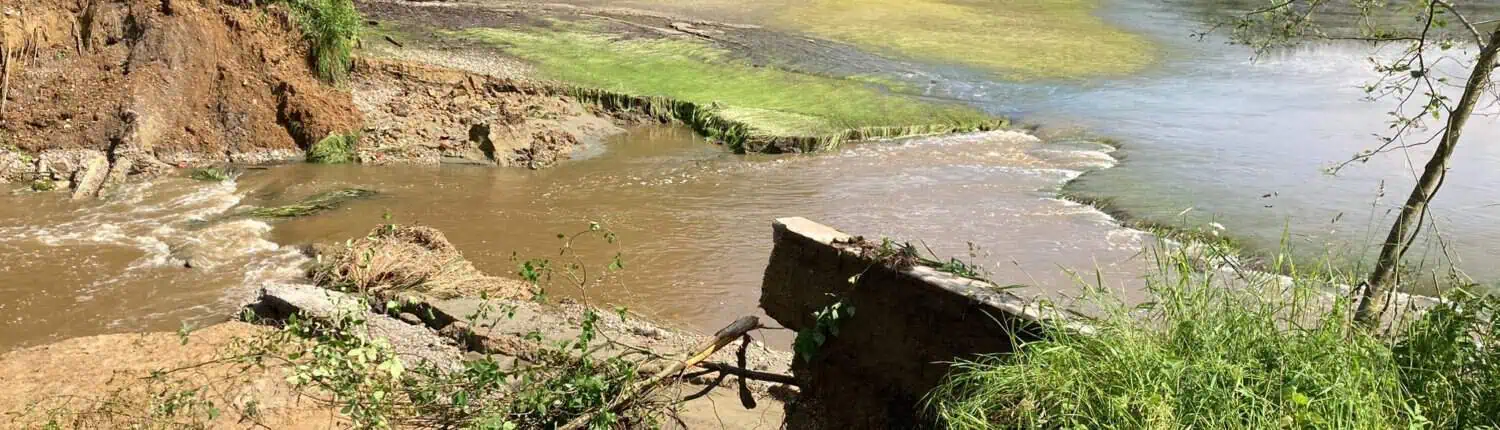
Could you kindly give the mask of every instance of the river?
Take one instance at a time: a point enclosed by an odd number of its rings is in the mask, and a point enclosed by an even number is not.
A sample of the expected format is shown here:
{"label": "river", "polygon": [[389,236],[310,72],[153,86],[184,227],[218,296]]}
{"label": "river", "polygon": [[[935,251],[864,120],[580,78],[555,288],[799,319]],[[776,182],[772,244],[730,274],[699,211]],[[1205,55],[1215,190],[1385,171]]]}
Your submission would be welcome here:
{"label": "river", "polygon": [[[1430,146],[1378,155],[1366,163],[1355,163],[1332,176],[1324,170],[1380,143],[1376,135],[1388,132],[1389,112],[1397,108],[1396,99],[1367,100],[1363,87],[1379,79],[1369,58],[1390,58],[1395,50],[1356,43],[1323,43],[1278,50],[1256,58],[1250,50],[1211,36],[1201,42],[1187,36],[1202,27],[1163,2],[1118,1],[1107,15],[1117,23],[1157,38],[1165,57],[1152,71],[1128,78],[1061,83],[1001,83],[949,70],[943,83],[931,89],[934,94],[966,100],[1051,127],[1075,126],[1122,141],[1122,166],[1090,173],[1071,186],[1085,194],[1111,198],[1117,207],[1137,217],[1190,229],[1216,222],[1253,250],[1274,250],[1286,246],[1307,264],[1330,262],[1348,271],[1372,261],[1386,232],[1431,152]],[[1500,278],[1500,219],[1500,176],[1500,125],[1494,105],[1487,105],[1470,121],[1444,186],[1430,210],[1440,237],[1427,233],[1410,254],[1427,269],[1444,270],[1451,262],[1477,281],[1494,285]],[[1439,69],[1461,83],[1467,69],[1450,67]],[[1457,100],[1457,90],[1446,92]]]}
{"label": "river", "polygon": [[[1215,221],[1253,246],[1275,247],[1286,230],[1301,250],[1329,243],[1358,255],[1389,221],[1385,211],[1403,198],[1412,177],[1404,157],[1382,157],[1333,178],[1320,169],[1371,145],[1386,107],[1360,101],[1358,86],[1371,78],[1361,47],[1327,45],[1250,61],[1249,52],[1218,43],[1186,41],[1181,16],[1148,2],[1128,2],[1110,9],[1115,20],[1161,39],[1165,57],[1157,68],[1140,76],[1071,83],[1002,83],[971,72],[933,67],[933,96],[962,99],[1054,129],[1075,126],[1125,142],[1115,157],[1102,144],[1063,138],[1041,141],[1003,132],[861,144],[817,156],[746,156],[730,154],[679,128],[646,127],[612,139],[591,155],[542,171],[447,166],[439,168],[290,165],[247,171],[235,180],[212,185],[174,177],[128,186],[102,201],[73,202],[58,194],[0,194],[0,350],[96,333],[171,329],[222,320],[261,283],[294,279],[304,261],[296,245],[354,238],[386,221],[437,226],[482,270],[512,274],[518,258],[544,258],[557,254],[557,234],[581,230],[594,220],[618,233],[626,266],[622,275],[582,293],[561,287],[555,294],[615,303],[689,329],[708,331],[755,310],[761,273],[770,250],[770,221],[781,216],[805,216],[857,234],[921,240],[940,256],[969,257],[971,242],[994,280],[1033,285],[1022,294],[1060,297],[1078,290],[1072,270],[1115,287],[1135,286],[1149,261],[1139,255],[1150,236],[1125,228],[1098,211],[1054,198],[1061,185],[1089,171],[1076,187],[1109,197],[1135,215],[1173,221],[1185,212],[1189,226]],[[1500,147],[1486,145],[1500,130],[1491,118],[1476,120],[1435,210],[1463,267],[1480,279],[1496,279],[1500,232],[1500,170]],[[325,189],[354,186],[381,191],[380,196],[316,216],[282,221],[225,218],[239,207],[282,204]],[[615,250],[595,243],[580,249],[601,265]],[[1383,180],[1387,196],[1375,198]]]}

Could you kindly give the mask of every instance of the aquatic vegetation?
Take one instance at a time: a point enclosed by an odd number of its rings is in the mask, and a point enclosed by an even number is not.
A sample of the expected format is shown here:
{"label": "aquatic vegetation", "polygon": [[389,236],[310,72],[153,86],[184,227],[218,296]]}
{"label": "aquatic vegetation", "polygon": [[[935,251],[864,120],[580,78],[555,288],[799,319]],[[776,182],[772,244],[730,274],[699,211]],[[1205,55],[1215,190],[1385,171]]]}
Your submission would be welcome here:
{"label": "aquatic vegetation", "polygon": [[843,141],[965,129],[994,128],[1001,120],[967,107],[935,104],[877,90],[865,82],[802,74],[771,67],[757,67],[732,60],[725,51],[701,43],[679,40],[620,40],[579,31],[535,30],[526,32],[497,29],[470,29],[459,34],[505,47],[506,51],[535,63],[546,77],[573,84],[599,88],[603,94],[628,94],[646,97],[664,97],[692,104],[694,111],[682,116],[678,106],[659,106],[690,124],[708,122],[706,111],[716,120],[744,124],[744,128],[716,127],[732,141],[747,135],[798,137],[794,141],[777,143],[783,147],[817,148],[835,146]]}
{"label": "aquatic vegetation", "polygon": [[370,198],[378,193],[374,191],[354,188],[348,188],[323,192],[313,195],[294,204],[272,207],[253,209],[242,213],[249,216],[260,218],[289,218],[307,216],[335,208],[351,200]]}
{"label": "aquatic vegetation", "polygon": [[354,148],[359,138],[358,134],[344,134],[332,133],[308,149],[306,158],[309,163],[340,164],[354,161]]}
{"label": "aquatic vegetation", "polygon": [[221,182],[230,179],[233,175],[226,169],[211,167],[206,168],[200,168],[192,170],[190,174],[190,178],[201,181],[212,182]]}
{"label": "aquatic vegetation", "polygon": [[39,179],[31,182],[30,188],[34,191],[41,192],[52,191],[56,189],[56,184],[54,181],[47,179]]}
{"label": "aquatic vegetation", "polygon": [[1123,75],[1141,70],[1154,60],[1156,50],[1147,39],[1111,25],[1095,15],[1099,3],[1091,0],[816,0],[794,3],[780,12],[779,20],[784,27],[916,59],[972,66],[999,73],[1010,79],[1079,78],[1103,75]]}

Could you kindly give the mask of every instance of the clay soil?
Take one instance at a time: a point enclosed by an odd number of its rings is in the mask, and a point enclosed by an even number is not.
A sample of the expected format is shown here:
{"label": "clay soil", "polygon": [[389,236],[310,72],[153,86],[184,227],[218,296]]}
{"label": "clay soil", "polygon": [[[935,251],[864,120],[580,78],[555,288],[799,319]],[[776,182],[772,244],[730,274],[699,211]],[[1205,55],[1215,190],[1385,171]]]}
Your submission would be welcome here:
{"label": "clay soil", "polygon": [[592,109],[568,97],[543,95],[529,89],[530,85],[509,79],[402,61],[363,59],[358,62],[353,87],[355,101],[369,122],[360,144],[359,160],[367,164],[425,164],[454,163],[536,168],[551,167],[569,155],[577,146],[588,143],[599,144],[605,136],[624,131],[618,126],[633,123],[631,119]]}
{"label": "clay soil", "polygon": [[142,0],[101,0],[83,3],[70,0],[25,0],[4,4],[4,39],[12,51],[7,108],[0,123],[5,143],[32,154],[55,149],[83,149],[105,151],[111,158],[128,157],[136,161],[135,173],[149,172],[160,166],[244,158],[248,161],[286,156],[331,132],[358,130],[362,123],[348,93],[317,81],[309,70],[305,45],[284,9],[241,4],[233,0],[178,1]]}

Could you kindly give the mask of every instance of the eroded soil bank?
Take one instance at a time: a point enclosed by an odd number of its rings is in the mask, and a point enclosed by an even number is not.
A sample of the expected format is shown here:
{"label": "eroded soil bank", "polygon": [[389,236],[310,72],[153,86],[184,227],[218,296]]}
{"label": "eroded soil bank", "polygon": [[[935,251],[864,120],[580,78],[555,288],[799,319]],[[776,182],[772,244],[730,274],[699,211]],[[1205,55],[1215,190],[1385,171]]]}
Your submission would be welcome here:
{"label": "eroded soil bank", "polygon": [[[335,307],[359,312],[363,335],[392,346],[395,356],[414,369],[427,365],[457,369],[470,360],[504,363],[507,373],[528,366],[548,366],[556,344],[582,338],[590,355],[609,356],[649,353],[665,357],[696,350],[705,337],[667,329],[621,311],[599,310],[570,300],[554,305],[537,302],[532,284],[478,273],[441,233],[431,228],[387,225],[346,244],[311,247],[304,251],[323,257],[307,265],[308,275],[298,284],[267,284],[241,313],[257,324],[231,322],[175,333],[149,333],[85,337],[0,355],[0,380],[11,388],[0,399],[9,426],[30,427],[49,425],[89,428],[171,424],[219,428],[249,425],[276,428],[333,428],[350,424],[338,410],[345,399],[330,397],[325,387],[293,384],[296,368],[311,360],[298,354],[278,355],[304,342],[328,342],[320,339],[274,336],[293,313],[303,322],[348,317]],[[733,394],[739,377],[690,372],[698,375],[682,379],[687,388],[658,388],[652,398],[672,405],[684,393],[712,390],[667,410],[667,428],[752,428],[777,425],[781,420],[781,403],[795,396],[796,388],[776,382],[747,381],[747,393]],[[742,349],[738,340],[708,359],[713,365],[779,375],[787,375],[791,357],[756,341]],[[660,372],[673,362],[651,360],[649,354],[638,366],[643,376]],[[362,293],[343,294],[323,288],[353,288]],[[345,301],[368,294],[366,302]]]}

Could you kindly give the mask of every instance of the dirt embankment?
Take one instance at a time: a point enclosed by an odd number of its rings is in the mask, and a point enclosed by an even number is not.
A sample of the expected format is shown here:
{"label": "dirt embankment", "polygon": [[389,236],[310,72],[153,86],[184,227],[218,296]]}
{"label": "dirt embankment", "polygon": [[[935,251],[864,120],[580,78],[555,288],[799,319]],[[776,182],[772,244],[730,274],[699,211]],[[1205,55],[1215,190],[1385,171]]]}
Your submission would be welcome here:
{"label": "dirt embankment", "polygon": [[72,191],[75,197],[90,197],[129,178],[156,176],[174,168],[225,163],[259,163],[299,159],[311,145],[332,133],[355,133],[363,137],[356,147],[359,161],[375,164],[452,162],[537,168],[552,166],[578,146],[618,131],[624,117],[599,112],[567,98],[521,91],[492,77],[427,66],[386,61],[361,61],[348,88],[342,89],[317,80],[310,64],[308,45],[286,8],[236,0],[173,1],[169,0],[24,0],[0,5],[0,32],[6,52],[4,108],[0,113],[0,182],[38,182]]}
{"label": "dirt embankment", "polygon": [[[544,365],[547,355],[563,351],[550,346],[578,338],[586,326],[597,332],[588,349],[596,356],[639,357],[645,350],[665,357],[695,350],[707,337],[670,329],[626,314],[594,309],[596,318],[586,318],[587,305],[576,303],[549,305],[532,301],[528,283],[478,273],[437,230],[423,227],[382,226],[364,238],[343,245],[310,247],[309,252],[322,256],[310,269],[309,284],[267,286],[250,306],[260,321],[274,324],[294,313],[307,320],[327,319],[341,308],[359,312],[366,306],[333,289],[353,290],[372,295],[374,306],[402,303],[399,308],[365,313],[361,318],[364,335],[387,340],[398,357],[412,365],[424,360],[450,368],[458,361],[487,356],[508,367]],[[292,352],[286,342],[317,342],[274,337],[277,328],[229,321],[189,333],[118,334],[86,337],[0,354],[0,381],[9,389],[0,395],[0,427],[40,428],[53,421],[63,428],[133,428],[141,425],[192,428],[346,428],[349,423],[328,394],[312,386],[295,387],[286,380],[299,363],[270,358],[246,360],[269,351]],[[651,400],[672,404],[666,428],[774,428],[783,420],[783,402],[795,396],[796,388],[752,377],[740,392],[739,373],[722,374],[688,371],[679,384],[658,390]],[[736,359],[741,339],[708,358],[719,368],[736,365],[743,370],[786,375],[792,357],[755,341],[745,348],[743,362]],[[644,376],[661,371],[671,360],[640,361],[637,371]],[[363,264],[346,257],[365,254],[372,258]],[[688,396],[703,390],[705,397]]]}
{"label": "dirt embankment", "polygon": [[358,150],[360,162],[372,164],[410,163],[421,164],[453,163],[545,168],[568,156],[577,145],[600,142],[604,136],[622,131],[620,125],[635,122],[624,116],[595,109],[566,96],[550,96],[508,79],[406,62],[362,58],[357,64],[352,86],[356,103],[365,114],[369,123]]}
{"label": "dirt embankment", "polygon": [[285,11],[227,0],[183,1],[155,0],[25,0],[4,4],[3,38],[9,48],[6,105],[0,124],[0,177],[10,180],[42,179],[70,182],[76,194],[95,194],[103,184],[122,181],[131,175],[154,175],[174,166],[230,161],[255,162],[296,157],[299,149],[329,133],[361,129],[361,118],[347,94],[314,79],[300,34]]}

